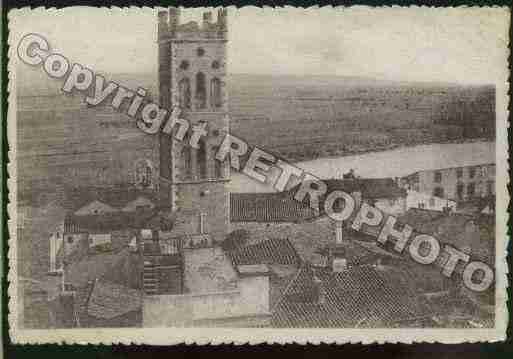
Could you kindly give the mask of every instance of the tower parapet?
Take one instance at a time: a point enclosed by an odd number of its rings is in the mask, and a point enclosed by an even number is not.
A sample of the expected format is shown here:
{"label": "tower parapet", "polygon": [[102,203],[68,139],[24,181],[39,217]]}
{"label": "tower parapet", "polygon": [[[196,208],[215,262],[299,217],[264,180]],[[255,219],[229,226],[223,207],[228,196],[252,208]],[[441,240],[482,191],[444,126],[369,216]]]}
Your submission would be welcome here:
{"label": "tower parapet", "polygon": [[218,21],[219,31],[224,33],[223,37],[224,36],[226,36],[225,32],[226,33],[228,29],[227,18],[227,9],[225,8],[220,8],[218,11]]}
{"label": "tower parapet", "polygon": [[207,12],[203,13],[203,20],[201,24],[196,21],[192,21],[182,24],[180,21],[180,9],[175,7],[170,7],[168,11],[160,11],[158,15],[159,20],[158,35],[159,41],[172,40],[186,40],[212,39],[227,40],[227,10],[224,8],[220,8],[217,13],[217,22],[213,22],[212,12]]}
{"label": "tower parapet", "polygon": [[166,11],[159,11],[158,14],[158,40],[162,39],[168,35],[169,31],[169,19],[168,12]]}
{"label": "tower parapet", "polygon": [[170,31],[174,32],[176,30],[180,23],[180,9],[175,7],[170,7],[169,10],[169,27]]}

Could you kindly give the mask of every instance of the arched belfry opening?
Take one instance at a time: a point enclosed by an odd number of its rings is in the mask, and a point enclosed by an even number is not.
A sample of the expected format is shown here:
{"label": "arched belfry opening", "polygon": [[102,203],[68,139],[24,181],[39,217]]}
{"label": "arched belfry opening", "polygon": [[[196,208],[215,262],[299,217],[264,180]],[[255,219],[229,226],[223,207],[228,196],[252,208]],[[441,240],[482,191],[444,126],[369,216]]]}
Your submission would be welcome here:
{"label": "arched belfry opening", "polygon": [[191,97],[190,80],[187,78],[183,78],[179,83],[179,103],[180,107],[186,109],[190,109],[191,107]]}
{"label": "arched belfry opening", "polygon": [[206,78],[204,73],[200,72],[199,71],[196,75],[196,105],[198,109],[202,109],[206,108],[206,102],[207,98],[206,89]]}
{"label": "arched belfry opening", "polygon": [[219,108],[222,106],[221,85],[221,80],[216,77],[211,80],[211,84],[210,88],[211,96],[210,94],[211,104],[212,108]]}

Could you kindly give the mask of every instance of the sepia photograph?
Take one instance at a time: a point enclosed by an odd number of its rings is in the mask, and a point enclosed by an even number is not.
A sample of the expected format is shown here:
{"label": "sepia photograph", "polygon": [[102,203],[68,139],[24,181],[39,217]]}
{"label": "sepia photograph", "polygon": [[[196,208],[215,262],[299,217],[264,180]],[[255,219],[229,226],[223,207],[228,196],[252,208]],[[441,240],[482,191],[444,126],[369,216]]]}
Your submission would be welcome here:
{"label": "sepia photograph", "polygon": [[157,344],[190,343],[427,342],[495,341],[505,339],[507,322],[506,264],[508,191],[507,136],[509,9],[505,7],[351,7],[308,8],[135,8],[108,8],[16,9],[9,12],[9,116],[7,126],[9,146],[9,332],[14,343],[134,343]]}

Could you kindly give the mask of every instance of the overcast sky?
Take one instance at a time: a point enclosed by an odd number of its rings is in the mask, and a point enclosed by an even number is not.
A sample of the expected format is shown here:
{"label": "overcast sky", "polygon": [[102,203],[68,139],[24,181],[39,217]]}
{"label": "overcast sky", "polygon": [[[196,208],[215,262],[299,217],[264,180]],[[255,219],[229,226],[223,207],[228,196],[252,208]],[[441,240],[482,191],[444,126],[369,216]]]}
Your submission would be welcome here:
{"label": "overcast sky", "polygon": [[[362,76],[398,80],[474,83],[498,83],[506,78],[505,59],[507,55],[509,16],[505,9],[495,8],[373,8],[359,7],[309,10],[286,8],[279,9],[247,7],[241,9],[229,8],[229,72],[234,73],[273,74],[308,74]],[[22,35],[31,32],[42,34],[47,38],[54,50],[97,71],[112,73],[121,72],[156,72],[157,65],[156,30],[156,10],[148,8],[115,9],[76,7],[49,12],[39,9],[11,14],[10,22],[13,44],[17,42]],[[183,10],[183,22],[201,19],[202,9]]]}

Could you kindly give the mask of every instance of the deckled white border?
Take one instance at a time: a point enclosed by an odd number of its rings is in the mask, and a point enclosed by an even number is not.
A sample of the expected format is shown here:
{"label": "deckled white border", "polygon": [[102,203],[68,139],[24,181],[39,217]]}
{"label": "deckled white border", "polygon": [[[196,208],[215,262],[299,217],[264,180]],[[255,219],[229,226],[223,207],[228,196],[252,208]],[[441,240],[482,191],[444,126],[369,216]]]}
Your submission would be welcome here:
{"label": "deckled white border", "polygon": [[[388,329],[288,329],[266,328],[259,329],[223,328],[106,328],[31,330],[18,328],[16,321],[18,310],[16,268],[17,243],[16,238],[17,219],[16,148],[16,90],[15,71],[17,64],[16,47],[10,32],[8,58],[9,82],[8,86],[9,101],[7,131],[9,147],[8,182],[9,197],[8,211],[9,217],[8,224],[10,237],[8,254],[9,262],[9,332],[12,342],[22,344],[52,343],[83,344],[176,344],[181,343],[212,344],[233,343],[237,344],[280,343],[318,344],[323,343],[399,343],[428,342],[455,343],[468,342],[500,341],[505,339],[508,316],[507,305],[507,275],[506,253],[507,245],[507,230],[509,194],[506,187],[509,180],[508,167],[508,144],[507,140],[508,116],[507,108],[508,100],[508,52],[506,51],[503,64],[505,72],[504,84],[497,84],[496,108],[497,124],[496,149],[496,196],[497,200],[496,225],[496,299],[495,328],[481,329],[422,329],[418,328]],[[24,8],[11,11],[8,15],[9,27],[15,26],[15,16],[27,11],[47,11],[49,16],[58,14],[60,10],[39,8],[34,10]],[[318,11],[318,8],[311,8],[304,11]],[[422,7],[412,7],[421,12]],[[507,28],[504,39],[508,39]],[[367,7],[368,11],[372,11],[372,7]],[[505,6],[503,11],[510,11]],[[391,12],[396,8],[389,7]],[[508,46],[507,40],[504,46]]]}

